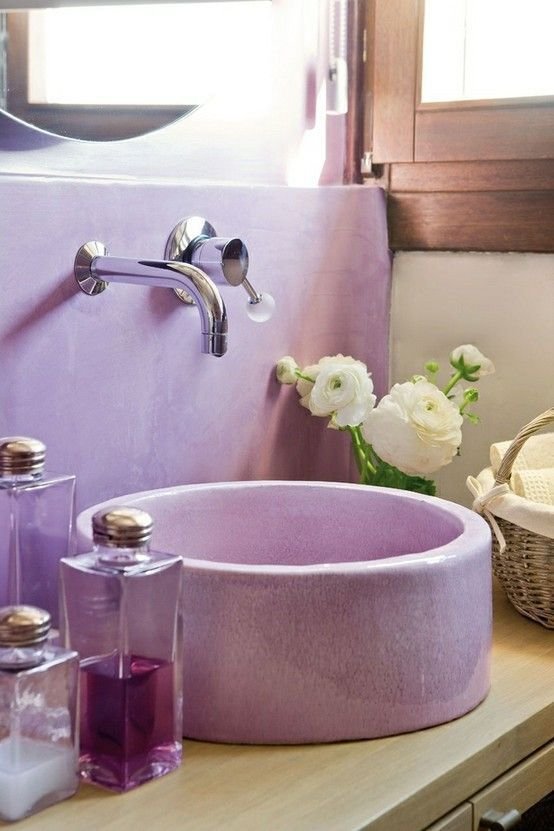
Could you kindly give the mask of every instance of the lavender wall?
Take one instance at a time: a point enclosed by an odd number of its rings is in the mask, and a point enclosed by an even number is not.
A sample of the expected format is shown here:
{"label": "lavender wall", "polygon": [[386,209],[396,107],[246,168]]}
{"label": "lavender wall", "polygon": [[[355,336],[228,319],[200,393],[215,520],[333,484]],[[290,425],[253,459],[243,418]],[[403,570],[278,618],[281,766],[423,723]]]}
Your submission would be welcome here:
{"label": "lavender wall", "polygon": [[[311,189],[167,184],[0,175],[0,278],[3,291],[0,310],[0,353],[1,357],[0,434],[33,434],[47,442],[51,469],[78,474],[80,507],[122,493],[180,483],[247,478],[297,478],[348,479],[350,459],[346,439],[300,408],[293,390],[279,387],[273,379],[273,362],[284,354],[292,354],[303,364],[339,350],[368,361],[379,393],[384,393],[387,375],[390,272],[383,192],[357,186]],[[89,239],[102,240],[113,255],[161,258],[169,231],[181,218],[194,214],[205,215],[221,235],[241,235],[250,249],[252,282],[274,295],[278,307],[272,320],[261,326],[246,317],[243,290],[223,288],[229,315],[229,352],[221,359],[200,355],[198,310],[182,306],[170,290],[115,285],[94,299],[79,292],[71,274],[76,248]]]}

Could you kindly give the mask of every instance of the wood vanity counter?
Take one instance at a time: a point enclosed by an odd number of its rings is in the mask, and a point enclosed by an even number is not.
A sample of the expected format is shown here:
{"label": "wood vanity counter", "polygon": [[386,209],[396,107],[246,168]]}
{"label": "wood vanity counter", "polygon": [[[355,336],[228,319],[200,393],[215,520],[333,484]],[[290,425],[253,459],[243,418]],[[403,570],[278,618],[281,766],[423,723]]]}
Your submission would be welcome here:
{"label": "wood vanity counter", "polygon": [[[554,633],[520,616],[496,589],[492,688],[488,697],[476,710],[449,724],[391,738],[326,745],[269,747],[231,746],[185,741],[185,760],[181,770],[124,795],[115,795],[83,785],[77,796],[16,824],[17,830],[64,831],[211,831],[391,831],[421,831],[462,804],[451,820],[436,827],[451,830],[473,828],[469,799],[554,738]],[[554,787],[554,753],[542,754],[543,782],[543,794]]]}

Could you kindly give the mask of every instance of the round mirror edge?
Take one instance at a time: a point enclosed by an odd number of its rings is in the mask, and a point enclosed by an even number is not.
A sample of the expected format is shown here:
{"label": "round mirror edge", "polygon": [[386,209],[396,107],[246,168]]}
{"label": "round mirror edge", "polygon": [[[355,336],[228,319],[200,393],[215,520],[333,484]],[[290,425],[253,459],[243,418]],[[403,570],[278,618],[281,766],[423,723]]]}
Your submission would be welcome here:
{"label": "round mirror edge", "polygon": [[[48,144],[69,141],[82,144],[93,145],[100,143],[105,144],[115,145],[156,134],[168,127],[186,119],[199,109],[201,105],[193,105],[180,115],[170,118],[165,122],[153,128],[142,131],[132,135],[115,138],[82,138],[52,131],[27,121],[0,107],[0,117],[4,118],[16,128],[11,132],[21,131],[29,131],[29,135],[34,135],[39,138],[54,140],[46,142]],[[0,149],[2,146],[1,135],[0,137]]]}

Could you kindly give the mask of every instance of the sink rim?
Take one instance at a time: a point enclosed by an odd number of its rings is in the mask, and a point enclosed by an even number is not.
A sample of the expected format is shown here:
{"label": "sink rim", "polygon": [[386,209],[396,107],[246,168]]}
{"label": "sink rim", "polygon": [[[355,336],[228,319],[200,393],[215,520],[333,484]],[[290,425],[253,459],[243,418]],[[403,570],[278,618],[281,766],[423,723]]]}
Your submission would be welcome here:
{"label": "sink rim", "polygon": [[325,574],[369,573],[381,570],[429,566],[470,556],[463,543],[469,533],[475,542],[490,543],[491,536],[489,526],[480,515],[466,507],[440,498],[398,489],[339,482],[300,480],[239,480],[233,481],[177,485],[131,493],[109,499],[86,508],[77,514],[75,526],[79,551],[85,543],[91,545],[91,520],[93,513],[111,505],[133,505],[135,500],[148,499],[155,500],[167,495],[214,490],[239,490],[280,487],[344,490],[369,493],[376,492],[391,497],[397,494],[403,499],[415,500],[432,506],[447,515],[456,517],[462,523],[462,529],[456,537],[443,545],[420,552],[407,553],[384,558],[329,563],[323,562],[306,565],[284,565],[232,563],[182,556],[184,566],[190,570],[255,575],[284,575],[293,576]]}

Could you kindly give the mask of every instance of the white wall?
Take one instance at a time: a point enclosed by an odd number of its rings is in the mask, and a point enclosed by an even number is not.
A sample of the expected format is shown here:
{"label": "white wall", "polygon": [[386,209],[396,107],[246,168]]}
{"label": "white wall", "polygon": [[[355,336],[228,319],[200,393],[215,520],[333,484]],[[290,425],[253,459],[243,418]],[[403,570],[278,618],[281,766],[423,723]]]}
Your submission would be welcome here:
{"label": "white wall", "polygon": [[512,438],[520,427],[544,410],[554,405],[554,254],[523,254],[424,252],[397,253],[393,265],[391,341],[391,381],[402,381],[421,371],[426,360],[435,359],[440,363],[446,378],[448,355],[452,348],[463,343],[473,343],[495,362],[497,373],[478,382],[481,398],[475,408],[481,418],[480,425],[465,424],[461,454],[436,477],[439,496],[468,504],[472,501],[464,483],[468,474],[475,474],[488,464],[488,449],[491,442]]}

